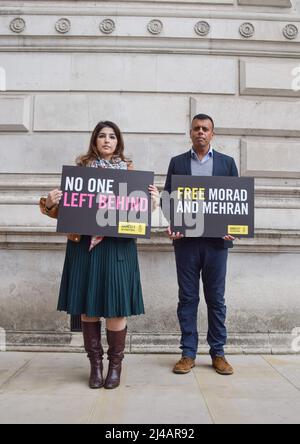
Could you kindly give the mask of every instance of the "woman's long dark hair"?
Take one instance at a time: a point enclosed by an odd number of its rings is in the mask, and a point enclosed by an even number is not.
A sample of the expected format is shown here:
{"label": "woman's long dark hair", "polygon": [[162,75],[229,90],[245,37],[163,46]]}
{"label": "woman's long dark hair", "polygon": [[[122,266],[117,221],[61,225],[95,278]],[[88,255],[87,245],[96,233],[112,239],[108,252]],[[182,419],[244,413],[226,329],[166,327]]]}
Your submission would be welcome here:
{"label": "woman's long dark hair", "polygon": [[115,123],[108,121],[100,121],[96,126],[91,136],[89,148],[87,153],[78,157],[76,160],[76,164],[79,166],[86,166],[90,164],[94,160],[99,159],[99,154],[97,150],[97,145],[96,141],[101,130],[106,127],[111,128],[114,132],[117,138],[118,143],[115,151],[113,154],[114,157],[119,157],[122,161],[126,160],[124,156],[124,141],[123,136],[119,128]]}

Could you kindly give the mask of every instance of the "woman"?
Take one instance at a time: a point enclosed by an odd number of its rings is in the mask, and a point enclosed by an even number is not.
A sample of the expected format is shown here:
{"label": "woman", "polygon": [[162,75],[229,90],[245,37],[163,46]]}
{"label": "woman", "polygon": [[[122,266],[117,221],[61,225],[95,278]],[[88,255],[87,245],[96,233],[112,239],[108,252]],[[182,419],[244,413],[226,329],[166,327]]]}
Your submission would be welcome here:
{"label": "woman", "polygon": [[[75,234],[69,234],[58,302],[58,310],[67,312],[72,315],[81,315],[84,344],[91,366],[91,371],[89,385],[92,389],[104,387],[108,389],[116,388],[120,384],[121,366],[124,355],[125,342],[127,329],[126,322],[127,316],[144,314],[144,310],[136,244],[135,239],[82,236]],[[124,144],[122,135],[117,125],[112,122],[107,121],[98,123],[92,134],[88,153],[77,158],[77,165],[85,167],[96,167],[133,170],[132,163],[124,158]],[[62,195],[61,190],[55,189],[49,193],[47,198],[40,198],[40,208],[43,214],[56,218],[58,211],[58,205]],[[100,318],[105,318],[108,347],[108,352],[109,367],[107,377],[103,380],[103,349],[101,343],[101,325]],[[150,185],[149,190],[153,198],[159,194],[155,185]]]}

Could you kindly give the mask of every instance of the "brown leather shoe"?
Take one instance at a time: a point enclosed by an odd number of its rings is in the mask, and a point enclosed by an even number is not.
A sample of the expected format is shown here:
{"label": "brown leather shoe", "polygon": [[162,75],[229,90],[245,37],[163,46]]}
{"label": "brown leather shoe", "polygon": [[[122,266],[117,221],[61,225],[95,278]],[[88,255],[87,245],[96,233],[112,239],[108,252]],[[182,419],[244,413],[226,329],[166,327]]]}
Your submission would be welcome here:
{"label": "brown leather shoe", "polygon": [[234,372],[233,367],[229,364],[224,356],[214,356],[216,357],[212,358],[212,364],[217,373],[223,375],[232,375]]}
{"label": "brown leather shoe", "polygon": [[173,372],[177,374],[185,374],[191,371],[191,370],[195,365],[195,360],[191,358],[183,356],[175,365],[173,369]]}

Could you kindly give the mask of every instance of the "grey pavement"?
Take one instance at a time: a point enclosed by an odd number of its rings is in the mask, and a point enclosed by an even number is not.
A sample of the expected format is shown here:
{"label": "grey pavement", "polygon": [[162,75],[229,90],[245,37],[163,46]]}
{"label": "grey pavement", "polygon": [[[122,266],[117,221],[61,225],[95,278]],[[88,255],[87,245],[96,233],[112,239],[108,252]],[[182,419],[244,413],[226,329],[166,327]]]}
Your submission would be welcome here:
{"label": "grey pavement", "polygon": [[300,424],[300,355],[269,356],[259,355],[235,355],[227,357],[236,370],[234,376],[220,376],[212,369],[208,355],[198,355],[196,367],[187,375],[174,375],[171,370],[179,355],[139,354],[128,354],[124,360],[121,386],[114,390],[90,390],[87,385],[88,373],[88,361],[84,353],[58,353],[0,352],[0,424],[17,424],[21,423],[32,424],[80,423],[91,424],[219,424]]}

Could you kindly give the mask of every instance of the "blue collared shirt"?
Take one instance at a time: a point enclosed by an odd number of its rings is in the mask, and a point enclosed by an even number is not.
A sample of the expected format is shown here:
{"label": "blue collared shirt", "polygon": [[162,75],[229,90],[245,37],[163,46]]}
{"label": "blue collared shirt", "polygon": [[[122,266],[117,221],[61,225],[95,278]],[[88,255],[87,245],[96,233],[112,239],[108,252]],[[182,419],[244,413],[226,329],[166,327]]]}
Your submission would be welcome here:
{"label": "blue collared shirt", "polygon": [[198,157],[198,156],[193,147],[191,148],[191,152],[192,158],[198,161],[202,164],[206,162],[212,157],[213,157],[213,149],[211,145],[210,148],[208,152],[201,161]]}

